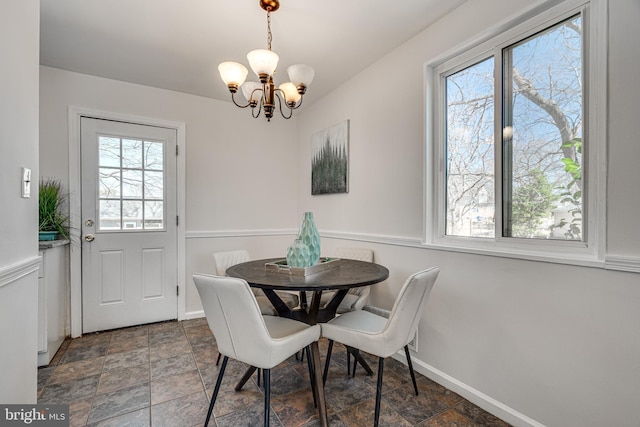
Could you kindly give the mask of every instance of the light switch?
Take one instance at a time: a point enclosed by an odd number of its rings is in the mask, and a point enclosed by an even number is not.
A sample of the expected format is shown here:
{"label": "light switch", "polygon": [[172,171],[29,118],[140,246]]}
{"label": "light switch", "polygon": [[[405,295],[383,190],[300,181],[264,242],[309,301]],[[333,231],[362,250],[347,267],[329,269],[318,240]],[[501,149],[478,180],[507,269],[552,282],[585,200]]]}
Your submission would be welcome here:
{"label": "light switch", "polygon": [[31,190],[31,170],[23,167],[22,170],[22,197],[25,198],[30,198]]}

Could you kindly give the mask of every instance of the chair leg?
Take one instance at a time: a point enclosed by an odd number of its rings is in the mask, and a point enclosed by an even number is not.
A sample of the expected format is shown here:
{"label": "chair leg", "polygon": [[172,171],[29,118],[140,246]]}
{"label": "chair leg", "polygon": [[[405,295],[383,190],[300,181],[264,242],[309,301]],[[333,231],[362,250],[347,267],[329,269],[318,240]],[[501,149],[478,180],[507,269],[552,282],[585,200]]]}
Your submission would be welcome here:
{"label": "chair leg", "polygon": [[328,376],[329,364],[330,360],[332,351],[333,344],[333,340],[329,340],[329,344],[323,373],[323,385],[326,384],[327,374]]}
{"label": "chair leg", "polygon": [[223,376],[225,371],[228,360],[228,356],[225,356],[223,360],[213,393],[210,403],[204,427],[208,426],[212,413],[213,409],[222,381]]}
{"label": "chair leg", "polygon": [[352,378],[355,378],[356,372],[356,367],[358,362],[359,356],[360,358],[359,349],[353,349],[354,353],[354,361],[352,371]]}
{"label": "chair leg", "polygon": [[315,377],[314,368],[310,352],[310,347],[308,346],[302,350],[302,355],[306,350],[307,356],[308,368],[310,376],[310,381],[312,392],[314,403],[314,407],[317,407],[317,402],[315,382]]}
{"label": "chair leg", "polygon": [[257,384],[259,388],[261,385],[261,379],[262,373],[260,368],[258,368],[257,371]]}
{"label": "chair leg", "polygon": [[237,392],[241,391],[242,388],[251,377],[256,370],[258,368],[251,366],[245,371],[245,372],[240,380],[236,385],[234,389]]}
{"label": "chair leg", "polygon": [[263,373],[264,379],[263,378],[264,386],[265,401],[264,414],[264,426],[267,427],[269,426],[270,416],[270,369],[262,369]]}
{"label": "chair leg", "polygon": [[415,375],[408,346],[407,344],[404,348],[407,361],[413,384],[416,397],[417,395],[418,397],[418,389]]}
{"label": "chair leg", "polygon": [[[347,376],[351,376],[351,377],[355,378],[356,374],[356,367],[359,363],[367,373],[367,375],[373,375],[373,372],[369,366],[367,362],[362,356],[357,348],[344,345],[347,349]],[[353,372],[351,372],[351,365],[350,358],[352,355],[354,359],[353,364]]]}
{"label": "chair leg", "polygon": [[[353,351],[353,369],[351,372],[353,375],[352,374],[351,378],[355,378],[356,376],[356,367],[358,364],[358,359],[360,356],[360,352],[361,351],[356,348],[349,348],[350,352],[348,354]],[[349,373],[349,357],[347,357],[347,376]]]}
{"label": "chair leg", "polygon": [[381,399],[382,385],[384,362],[384,358],[380,357],[378,365],[378,372],[377,385],[376,396],[374,422],[374,427],[378,427],[379,421],[380,409]]}
{"label": "chair leg", "polygon": [[218,366],[220,362],[221,358],[221,353],[218,353],[217,359],[216,362],[216,366]]}

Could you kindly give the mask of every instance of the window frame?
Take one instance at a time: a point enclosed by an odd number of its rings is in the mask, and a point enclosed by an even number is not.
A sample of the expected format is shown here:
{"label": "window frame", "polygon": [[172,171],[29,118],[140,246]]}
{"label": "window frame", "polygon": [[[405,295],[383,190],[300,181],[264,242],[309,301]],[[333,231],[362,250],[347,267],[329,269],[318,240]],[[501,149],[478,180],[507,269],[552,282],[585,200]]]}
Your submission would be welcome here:
{"label": "window frame", "polygon": [[[487,32],[480,41],[472,42],[425,64],[426,143],[425,244],[437,248],[557,262],[583,264],[602,264],[604,260],[606,197],[606,134],[607,0],[566,0],[559,2],[538,2],[527,11],[504,22]],[[583,115],[584,119],[583,138],[583,241],[573,241],[503,237],[503,185],[502,138],[497,138],[502,134],[503,76],[502,50],[579,13],[583,21]],[[495,225],[495,238],[451,236],[445,234],[446,216],[446,77],[490,57],[494,59],[494,109]]]}

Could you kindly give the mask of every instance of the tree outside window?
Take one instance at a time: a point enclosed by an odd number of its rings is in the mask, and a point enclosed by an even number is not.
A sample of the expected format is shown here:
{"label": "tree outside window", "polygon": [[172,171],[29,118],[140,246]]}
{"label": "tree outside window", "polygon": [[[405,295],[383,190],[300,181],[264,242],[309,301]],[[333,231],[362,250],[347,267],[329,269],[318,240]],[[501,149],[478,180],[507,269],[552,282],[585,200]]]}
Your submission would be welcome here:
{"label": "tree outside window", "polygon": [[[445,235],[483,238],[508,237],[542,239],[583,240],[583,192],[582,159],[583,99],[583,54],[582,15],[578,14],[500,50],[495,54],[455,72],[444,75],[445,86],[446,124],[446,216]],[[498,179],[502,190],[499,198],[494,198]],[[502,224],[495,224],[496,211],[501,212]],[[495,82],[494,77],[496,67],[503,81]],[[502,111],[496,112],[496,98],[501,100]],[[495,120],[500,120],[499,127],[495,126]],[[497,136],[496,129],[503,129]]]}

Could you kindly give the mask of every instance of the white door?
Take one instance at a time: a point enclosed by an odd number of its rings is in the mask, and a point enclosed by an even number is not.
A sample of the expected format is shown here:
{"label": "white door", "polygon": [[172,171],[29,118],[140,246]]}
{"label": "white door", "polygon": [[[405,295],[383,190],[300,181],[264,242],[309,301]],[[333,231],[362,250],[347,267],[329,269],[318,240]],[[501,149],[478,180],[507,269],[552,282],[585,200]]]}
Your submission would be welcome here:
{"label": "white door", "polygon": [[177,215],[176,186],[176,129],[171,129],[83,117],[81,121],[82,225],[82,305],[83,333],[91,332],[177,318]]}

